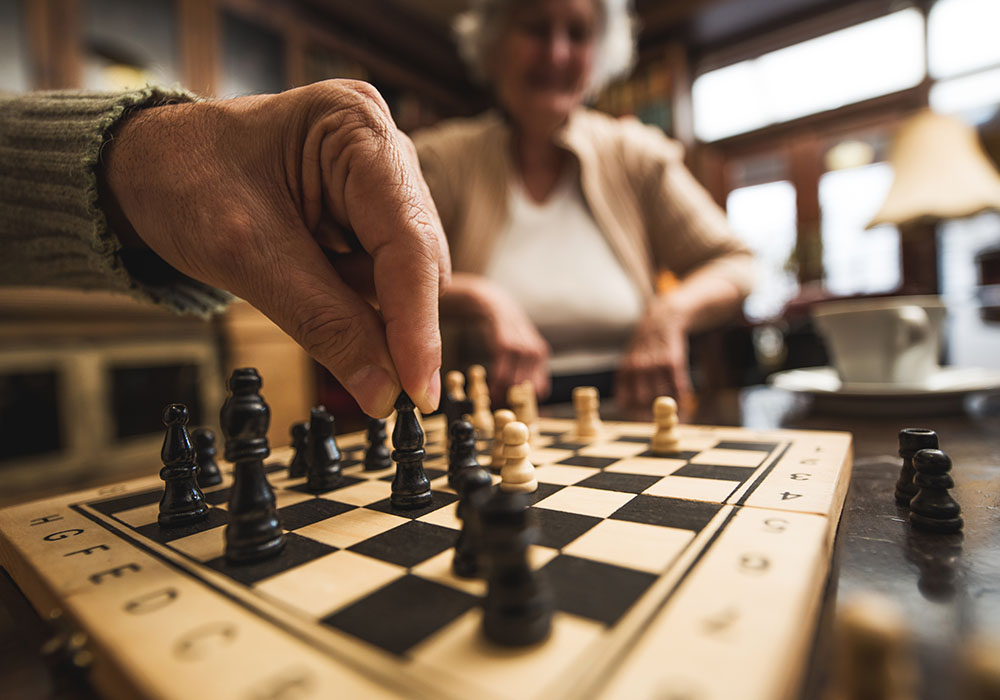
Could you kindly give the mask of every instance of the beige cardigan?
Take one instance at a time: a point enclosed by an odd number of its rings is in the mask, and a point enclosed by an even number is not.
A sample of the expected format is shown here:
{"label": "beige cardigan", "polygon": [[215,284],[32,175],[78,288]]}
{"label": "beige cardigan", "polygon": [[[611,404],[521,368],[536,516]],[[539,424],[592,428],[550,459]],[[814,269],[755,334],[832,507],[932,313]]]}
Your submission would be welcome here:
{"label": "beige cardigan", "polygon": [[[684,166],[682,147],[654,127],[646,126],[633,118],[615,119],[593,110],[579,109],[558,134],[558,144],[578,158],[582,192],[598,226],[630,276],[648,300],[654,294],[657,272],[665,268],[681,278],[697,270],[729,279],[744,295],[751,289],[753,273],[752,253],[730,230],[724,213]],[[497,113],[489,112],[476,118],[447,121],[414,135],[421,166],[442,219],[451,249],[454,270],[482,274],[507,217],[507,188],[513,180],[509,127]]]}

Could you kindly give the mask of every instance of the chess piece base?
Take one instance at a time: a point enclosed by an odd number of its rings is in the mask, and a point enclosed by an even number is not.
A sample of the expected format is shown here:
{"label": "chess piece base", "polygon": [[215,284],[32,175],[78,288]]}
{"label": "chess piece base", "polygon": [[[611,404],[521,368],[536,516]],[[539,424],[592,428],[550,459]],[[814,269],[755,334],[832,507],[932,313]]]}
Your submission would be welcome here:
{"label": "chess piece base", "polygon": [[423,493],[401,495],[403,494],[391,494],[390,501],[392,507],[402,509],[417,509],[431,504],[432,500],[432,495],[430,490]]}
{"label": "chess piece base", "polygon": [[551,631],[551,610],[545,602],[540,601],[531,607],[514,610],[496,609],[485,611],[483,622],[483,632],[486,638],[495,644],[510,647],[523,647],[541,642],[547,638]]}
{"label": "chess piece base", "polygon": [[918,529],[926,532],[943,533],[951,533],[960,531],[963,527],[964,523],[962,517],[959,516],[945,519],[938,519],[928,518],[919,514],[911,512],[909,515],[909,522]]}
{"label": "chess piece base", "polygon": [[198,507],[192,510],[172,513],[159,513],[157,520],[158,524],[162,527],[176,527],[190,524],[198,522],[207,517],[209,509],[208,505],[201,503]]}

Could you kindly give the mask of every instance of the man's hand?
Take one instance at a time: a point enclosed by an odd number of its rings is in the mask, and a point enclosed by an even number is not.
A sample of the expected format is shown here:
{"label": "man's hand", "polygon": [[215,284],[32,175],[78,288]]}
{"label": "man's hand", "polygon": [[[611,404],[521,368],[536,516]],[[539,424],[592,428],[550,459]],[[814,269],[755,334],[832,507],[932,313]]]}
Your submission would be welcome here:
{"label": "man's hand", "polygon": [[[396,129],[385,103],[370,84],[352,81],[327,81],[279,94],[149,108],[126,119],[104,154],[104,176],[111,195],[141,240],[181,273],[227,290],[255,305],[332,372],[370,415],[387,416],[402,387],[425,413],[436,408],[440,394],[441,343],[438,322],[438,296],[450,277],[449,255],[442,228],[409,139]],[[363,297],[372,288],[382,314],[376,311]],[[323,247],[345,255],[328,258]]]}

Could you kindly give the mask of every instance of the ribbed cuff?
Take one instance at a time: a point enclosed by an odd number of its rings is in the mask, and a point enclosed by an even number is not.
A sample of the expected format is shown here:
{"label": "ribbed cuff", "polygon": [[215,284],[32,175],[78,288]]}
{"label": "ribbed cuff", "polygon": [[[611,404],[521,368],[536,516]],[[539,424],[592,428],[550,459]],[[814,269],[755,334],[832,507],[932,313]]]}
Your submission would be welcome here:
{"label": "ribbed cuff", "polygon": [[181,274],[147,250],[137,265],[135,255],[125,254],[99,205],[98,170],[101,148],[118,122],[133,110],[196,100],[195,96],[185,91],[151,87],[120,93],[51,92],[0,96],[0,282],[4,285],[50,286],[119,291],[183,312],[206,316],[223,309],[232,296]]}

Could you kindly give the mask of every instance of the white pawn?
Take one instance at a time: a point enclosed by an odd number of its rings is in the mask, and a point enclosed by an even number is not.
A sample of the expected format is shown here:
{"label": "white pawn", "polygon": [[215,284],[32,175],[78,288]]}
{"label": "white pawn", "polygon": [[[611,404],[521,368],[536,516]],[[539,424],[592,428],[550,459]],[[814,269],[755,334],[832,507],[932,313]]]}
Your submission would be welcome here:
{"label": "white pawn", "polygon": [[491,455],[491,470],[498,473],[506,462],[503,452],[504,448],[504,442],[503,438],[505,426],[517,419],[513,411],[505,409],[499,409],[494,414],[494,438]]}
{"label": "white pawn", "polygon": [[659,455],[664,455],[679,452],[679,445],[677,407],[676,401],[672,397],[666,396],[660,396],[655,399],[653,405],[654,420],[656,427],[651,443],[650,448],[653,453]]}
{"label": "white pawn", "polygon": [[534,437],[537,433],[538,423],[538,413],[537,400],[534,386],[530,379],[510,387],[508,391],[508,401],[518,420],[528,427],[530,436]]}
{"label": "white pawn", "polygon": [[486,369],[481,365],[471,365],[468,370],[468,394],[473,402],[474,409],[471,421],[479,439],[491,439],[494,434],[494,420],[491,411],[489,389],[486,378]]}
{"label": "white pawn", "polygon": [[600,436],[603,431],[603,427],[599,412],[599,394],[596,387],[584,386],[578,386],[573,389],[572,396],[576,419],[576,436],[583,440],[591,440]]}
{"label": "white pawn", "polygon": [[528,443],[529,437],[529,431],[526,425],[518,421],[513,421],[505,426],[503,432],[503,454],[505,462],[501,470],[501,481],[499,488],[504,491],[508,492],[531,493],[537,491],[538,483],[534,473],[535,469],[528,459],[530,451]]}

